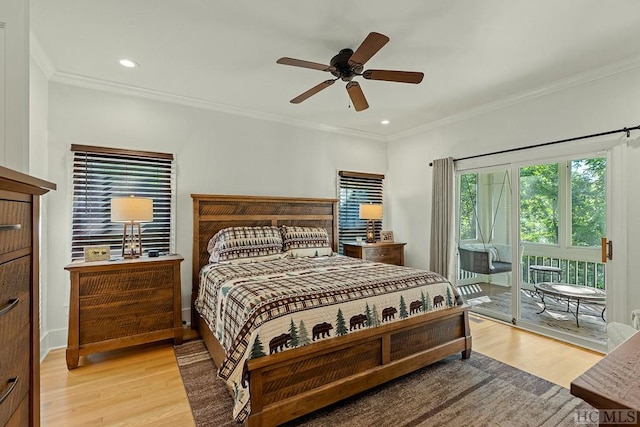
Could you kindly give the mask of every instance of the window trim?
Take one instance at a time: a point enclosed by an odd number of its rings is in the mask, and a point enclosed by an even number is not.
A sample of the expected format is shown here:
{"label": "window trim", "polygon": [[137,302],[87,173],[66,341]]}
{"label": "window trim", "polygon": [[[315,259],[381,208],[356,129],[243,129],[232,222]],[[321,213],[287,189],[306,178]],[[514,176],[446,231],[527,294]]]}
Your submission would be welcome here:
{"label": "window trim", "polygon": [[104,147],[75,144],[71,144],[71,152],[87,152],[101,154],[115,155],[132,156],[154,158],[174,161],[174,156],[170,153],[165,153],[125,149],[109,147]]}

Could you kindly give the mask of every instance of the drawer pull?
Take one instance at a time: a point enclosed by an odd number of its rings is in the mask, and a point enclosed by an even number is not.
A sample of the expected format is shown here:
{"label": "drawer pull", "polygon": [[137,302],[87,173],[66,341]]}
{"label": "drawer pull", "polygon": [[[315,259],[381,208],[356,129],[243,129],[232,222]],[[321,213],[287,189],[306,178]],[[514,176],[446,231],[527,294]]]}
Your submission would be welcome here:
{"label": "drawer pull", "polygon": [[0,224],[0,231],[20,230],[22,227],[22,225],[20,224]]}
{"label": "drawer pull", "polygon": [[14,377],[16,378],[11,378],[6,382],[9,384],[9,388],[7,390],[0,398],[0,404],[2,404],[8,397],[11,394],[15,387],[19,379],[19,377]]}
{"label": "drawer pull", "polygon": [[0,310],[0,316],[1,316],[7,313],[17,306],[19,302],[19,298],[13,298],[8,300],[8,302],[7,306]]}

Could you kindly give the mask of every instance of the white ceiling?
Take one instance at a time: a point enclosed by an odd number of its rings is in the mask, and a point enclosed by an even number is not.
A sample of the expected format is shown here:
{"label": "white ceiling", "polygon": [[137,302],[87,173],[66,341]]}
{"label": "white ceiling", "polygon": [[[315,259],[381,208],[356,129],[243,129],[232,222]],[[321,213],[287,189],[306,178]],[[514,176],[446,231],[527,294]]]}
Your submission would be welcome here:
{"label": "white ceiling", "polygon": [[[360,134],[377,138],[405,134],[422,126],[491,105],[497,105],[613,72],[640,66],[640,0],[485,0],[321,1],[281,0],[268,1],[176,0],[30,0],[31,32],[45,57],[51,80],[91,86],[115,88],[236,113]],[[371,107],[360,113],[349,107],[349,98],[341,80],[297,106],[288,100],[332,76],[325,72],[275,64],[282,55],[325,64],[342,48],[356,49],[368,33],[376,30],[391,39],[364,67],[425,72],[423,83],[416,85],[358,79]],[[141,64],[138,69],[125,69],[117,63],[124,56]],[[380,124],[382,118],[392,121],[387,127]]]}

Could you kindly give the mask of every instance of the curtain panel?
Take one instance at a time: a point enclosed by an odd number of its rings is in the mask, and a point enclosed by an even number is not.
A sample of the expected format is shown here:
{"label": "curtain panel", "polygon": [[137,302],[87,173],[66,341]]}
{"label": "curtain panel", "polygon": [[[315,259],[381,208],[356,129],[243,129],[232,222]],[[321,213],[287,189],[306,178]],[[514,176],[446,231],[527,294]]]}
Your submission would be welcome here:
{"label": "curtain panel", "polygon": [[453,282],[455,253],[454,241],[455,223],[455,216],[454,165],[453,157],[433,160],[432,175],[431,237],[430,244],[430,269],[442,275]]}

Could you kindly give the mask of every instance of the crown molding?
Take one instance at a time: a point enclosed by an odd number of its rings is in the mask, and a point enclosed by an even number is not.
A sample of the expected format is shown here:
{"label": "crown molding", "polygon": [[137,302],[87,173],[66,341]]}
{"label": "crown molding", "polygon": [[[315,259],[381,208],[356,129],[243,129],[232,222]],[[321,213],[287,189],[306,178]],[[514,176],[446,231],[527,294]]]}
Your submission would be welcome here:
{"label": "crown molding", "polygon": [[398,140],[415,135],[447,125],[499,110],[513,105],[591,82],[625,72],[640,68],[640,56],[633,56],[622,61],[602,67],[584,72],[571,77],[556,81],[548,85],[507,97],[439,119],[424,124],[405,131],[387,136],[389,142]]}
{"label": "crown molding", "polygon": [[391,142],[429,131],[447,125],[482,115],[530,100],[611,76],[640,68],[640,56],[629,57],[625,60],[557,81],[542,87],[510,96],[439,119],[388,136],[300,120],[278,115],[266,113],[167,92],[160,91],[68,73],[56,71],[52,63],[33,34],[31,32],[30,37],[31,55],[50,81],[90,89],[97,90],[187,106],[293,126],[383,142]]}
{"label": "crown molding", "polygon": [[45,53],[35,35],[30,31],[30,38],[29,52],[31,57],[45,75],[49,81],[55,72],[55,68],[49,56]]}
{"label": "crown molding", "polygon": [[241,116],[293,126],[378,141],[386,142],[387,138],[382,135],[350,129],[293,119],[286,117],[242,108],[191,97],[114,82],[92,78],[74,74],[55,71],[48,80],[53,82],[85,88],[131,96],[135,96],[157,101],[165,102]]}

